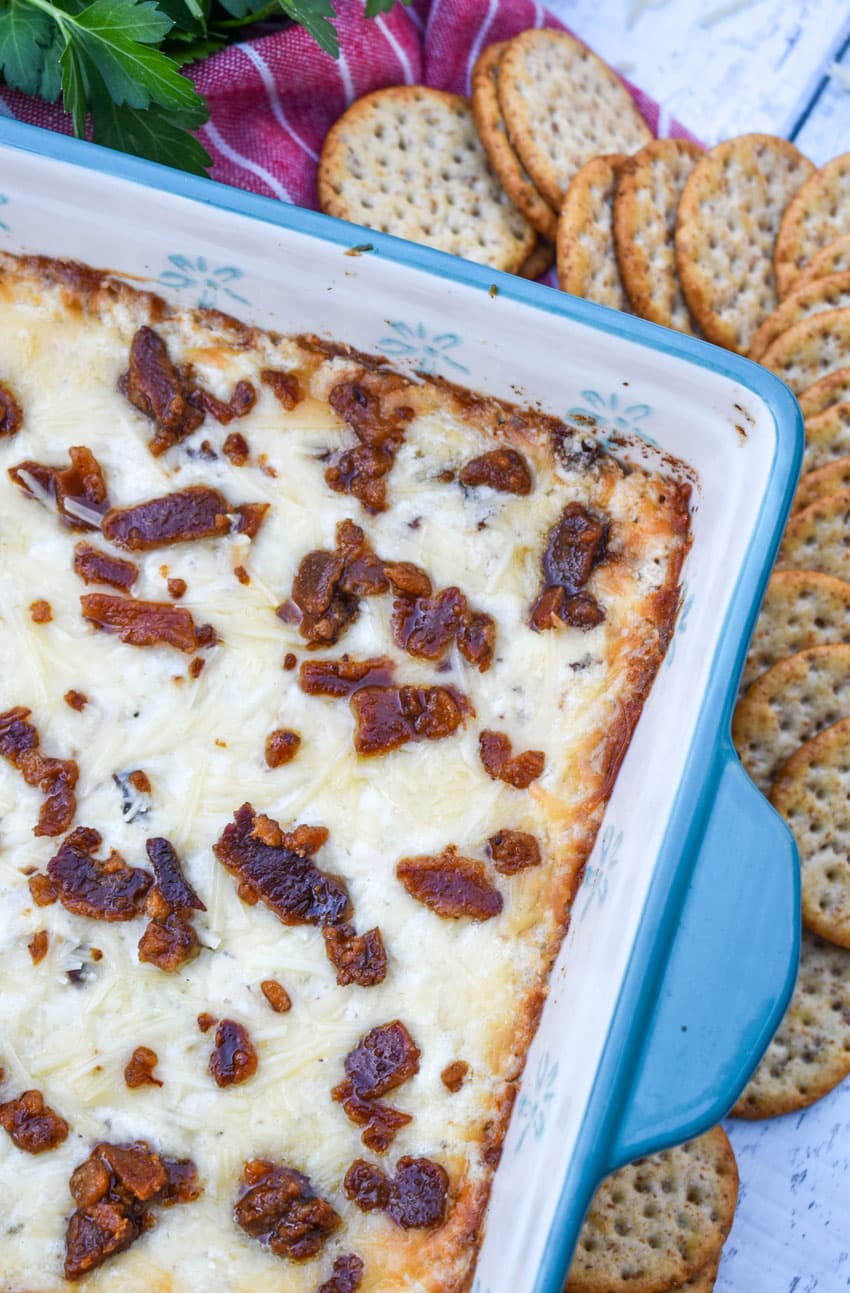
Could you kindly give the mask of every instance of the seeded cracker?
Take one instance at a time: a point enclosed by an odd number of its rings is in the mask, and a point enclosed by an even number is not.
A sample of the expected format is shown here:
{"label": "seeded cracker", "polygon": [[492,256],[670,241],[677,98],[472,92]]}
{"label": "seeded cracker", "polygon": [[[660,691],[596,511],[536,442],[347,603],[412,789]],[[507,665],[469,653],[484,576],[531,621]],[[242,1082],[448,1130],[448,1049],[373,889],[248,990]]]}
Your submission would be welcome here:
{"label": "seeded cracker", "polygon": [[535,185],[552,208],[558,212],[574,175],[586,162],[599,155],[635,152],[651,139],[651,133],[627,90],[616,74],[581,42],[563,32],[532,28],[510,41],[499,66],[498,81],[499,100],[512,145]]}
{"label": "seeded cracker", "polygon": [[664,139],[652,141],[626,162],[620,173],[614,204],[614,236],[621,277],[634,311],[642,317],[692,335],[694,328],[682,292],[675,260],[675,225],[679,198],[689,175],[701,155],[697,145],[680,140]]}
{"label": "seeded cracker", "polygon": [[517,211],[492,172],[476,132],[469,103],[461,96],[420,86],[398,86],[373,92],[356,101],[333,126],[323,145],[318,178],[319,202],[324,212],[438,248],[499,269],[516,272],[532,250],[536,234],[521,213]]}
{"label": "seeded cracker", "polygon": [[827,1094],[850,1073],[850,953],[804,930],[797,983],[789,1008],[756,1072],[732,1111],[733,1116],[750,1119],[776,1117],[807,1107]]}
{"label": "seeded cracker", "polygon": [[785,295],[795,285],[797,277],[816,254],[841,235],[850,232],[850,152],[834,159],[809,178],[789,206],[783,218],[776,241],[775,266],[780,295]]}
{"label": "seeded cracker", "polygon": [[780,661],[757,679],[738,703],[733,720],[733,739],[744,766],[756,785],[767,795],[778,770],[798,748],[828,726],[850,715],[850,644],[816,646]]}
{"label": "seeded cracker", "polygon": [[492,167],[512,201],[539,233],[550,242],[554,242],[557,230],[557,215],[537,190],[521,163],[509,139],[499,103],[497,83],[499,63],[508,42],[498,42],[487,47],[478,58],[472,72],[472,108],[477,130]]}
{"label": "seeded cracker", "polygon": [[789,200],[813,170],[812,164],[789,142],[766,134],[749,134],[722,143],[705,153],[687,179],[679,205],[676,226],[676,255],[679,274],[689,310],[708,340],[745,354],[759,326],[779,304],[771,259],[776,232]]}
{"label": "seeded cracker", "polygon": [[539,278],[551,268],[555,260],[555,249],[553,244],[538,236],[537,243],[519,271],[520,276],[531,280]]}
{"label": "seeded cracker", "polygon": [[811,473],[834,461],[850,455],[850,402],[835,405],[806,420],[805,425],[806,442],[803,467],[804,472]]}
{"label": "seeded cracker", "polygon": [[821,378],[846,366],[850,360],[850,307],[813,316],[794,325],[776,339],[761,358],[762,364],[776,373],[798,394]]}
{"label": "seeded cracker", "polygon": [[850,232],[837,238],[816,254],[805,267],[794,282],[793,288],[795,290],[816,279],[850,271]]}
{"label": "seeded cracker", "polygon": [[749,353],[750,358],[759,360],[775,340],[790,327],[803,320],[825,311],[850,307],[850,271],[815,280],[795,289],[786,296],[778,307],[761,326],[753,339]]}
{"label": "seeded cracker", "polygon": [[742,687],[747,688],[762,674],[782,659],[813,646],[850,641],[850,584],[832,576],[808,570],[774,571],[769,582],[765,598],[757,621],[743,675]]}
{"label": "seeded cracker", "polygon": [[850,366],[838,370],[819,380],[802,392],[798,398],[803,418],[808,419],[838,404],[850,401]]}
{"label": "seeded cracker", "polygon": [[836,459],[815,470],[809,472],[802,477],[796,493],[792,510],[796,512],[800,511],[828,495],[850,488],[850,455]]}
{"label": "seeded cracker", "polygon": [[777,561],[778,569],[807,569],[818,570],[846,580],[850,579],[850,550],[843,541],[850,531],[850,490],[843,490],[821,499],[792,516],[787,526]]}
{"label": "seeded cracker", "polygon": [[614,246],[613,227],[613,205],[618,173],[626,159],[623,155],[594,158],[579,170],[569,187],[558,222],[558,234],[556,247],[559,285],[563,291],[624,311],[629,311],[629,303],[622,282]]}
{"label": "seeded cracker", "polygon": [[582,1228],[564,1293],[665,1293],[691,1279],[716,1258],[731,1227],[738,1191],[738,1175],[734,1154],[725,1134],[720,1127],[695,1140],[640,1160],[614,1173],[599,1187]]}
{"label": "seeded cracker", "polygon": [[774,780],[771,801],[790,826],[798,845],[802,880],[802,909],[804,925],[819,936],[844,948],[850,947],[850,719],[845,718],[826,729],[798,749],[778,772]]}

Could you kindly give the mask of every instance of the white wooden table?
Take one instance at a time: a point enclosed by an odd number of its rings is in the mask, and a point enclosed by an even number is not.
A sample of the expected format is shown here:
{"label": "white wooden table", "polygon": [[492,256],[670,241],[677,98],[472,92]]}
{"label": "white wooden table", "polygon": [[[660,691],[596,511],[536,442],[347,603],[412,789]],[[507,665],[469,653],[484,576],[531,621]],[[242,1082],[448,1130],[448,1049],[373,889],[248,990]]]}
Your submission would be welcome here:
{"label": "white wooden table", "polygon": [[[789,137],[818,165],[850,149],[850,3],[846,0],[548,0],[548,7],[604,57],[651,94],[707,145],[751,129]],[[850,1288],[850,1078],[836,1091],[804,1113],[764,1122],[730,1121],[727,1126],[738,1159],[742,1190],[734,1227],[724,1252],[716,1293],[835,1293]],[[836,63],[845,69],[846,84],[829,70]]]}

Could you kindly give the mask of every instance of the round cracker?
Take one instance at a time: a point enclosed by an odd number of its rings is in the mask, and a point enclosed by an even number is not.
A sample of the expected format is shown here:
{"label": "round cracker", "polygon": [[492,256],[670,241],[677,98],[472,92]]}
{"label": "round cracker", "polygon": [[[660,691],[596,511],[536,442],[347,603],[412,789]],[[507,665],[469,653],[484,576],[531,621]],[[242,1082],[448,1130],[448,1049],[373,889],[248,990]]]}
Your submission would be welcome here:
{"label": "round cracker", "polygon": [[827,496],[846,489],[850,489],[850,455],[831,461],[820,467],[805,474],[801,479],[794,500],[792,511],[796,513]]}
{"label": "round cracker", "polygon": [[848,365],[850,361],[850,308],[827,311],[813,316],[793,325],[778,337],[761,357],[761,363],[782,378],[796,394],[803,392],[816,381]]}
{"label": "round cracker", "polygon": [[801,745],[844,717],[850,717],[850,645],[845,643],[816,646],[781,660],[758,678],[739,701],[734,715],[732,731],[733,740],[745,769],[762,792],[768,795],[776,772]]}
{"label": "round cracker", "polygon": [[703,151],[696,145],[683,140],[664,139],[652,141],[626,162],[620,171],[614,205],[614,238],[622,281],[634,312],[656,323],[693,335],[694,327],[682,292],[675,261],[675,225],[679,199],[687,179]]}
{"label": "round cracker", "polygon": [[816,570],[846,580],[850,579],[850,490],[843,490],[819,500],[791,517],[787,525],[777,561],[778,569]]}
{"label": "round cracker", "polygon": [[779,293],[784,296],[794,286],[799,275],[815,255],[838,237],[850,231],[850,152],[834,159],[810,177],[800,189],[784,214],[776,240],[774,260]]}
{"label": "round cracker", "polygon": [[554,242],[557,230],[557,215],[538,191],[525,170],[509,140],[498,98],[498,67],[508,42],[497,42],[484,49],[475,63],[472,74],[472,108],[477,130],[492,167],[510,198],[532,226],[550,242]]}
{"label": "round cracker", "polygon": [[328,132],[321,154],[318,179],[319,202],[324,212],[494,267],[516,273],[533,248],[536,233],[512,203],[492,171],[477,134],[470,106],[462,96],[421,86],[397,86],[371,92],[353,103]]}
{"label": "round cracker", "polygon": [[777,663],[791,655],[814,646],[850,641],[850,584],[833,576],[809,570],[774,571],[771,577],[749,649],[741,686],[746,689],[760,676]]}
{"label": "round cracker", "polygon": [[758,361],[775,340],[786,330],[802,320],[826,311],[850,307],[850,271],[815,280],[795,289],[787,295],[777,308],[765,321],[758,330],[750,346],[749,357]]}
{"label": "round cracker", "polygon": [[850,403],[836,405],[805,421],[806,444],[804,454],[803,471],[808,474],[850,454]]}
{"label": "round cracker", "polygon": [[798,396],[798,401],[804,418],[808,419],[838,404],[850,401],[850,366],[836,371],[817,381]]}
{"label": "round cracker", "polygon": [[798,846],[801,870],[803,923],[808,929],[838,946],[850,948],[850,720],[849,716],[828,727],[796,750],[775,775],[770,799],[791,828]]}
{"label": "round cracker", "polygon": [[850,233],[837,237],[813,257],[794,281],[793,291],[814,280],[850,271]]}
{"label": "round cracker", "polygon": [[609,1176],[597,1190],[581,1230],[564,1293],[664,1293],[692,1278],[717,1256],[732,1225],[738,1190],[738,1174],[733,1150],[723,1130],[719,1126],[703,1136],[679,1146],[639,1160]]}
{"label": "round cracker", "polygon": [[720,1260],[719,1252],[716,1257],[712,1258],[705,1267],[689,1280],[682,1284],[673,1286],[668,1293],[713,1293],[718,1275]]}
{"label": "round cracker", "polygon": [[556,250],[559,286],[566,292],[627,312],[629,304],[620,275],[614,244],[613,225],[613,206],[618,174],[627,158],[623,155],[612,155],[593,159],[580,169],[571,183],[559,217]]}
{"label": "round cracker", "polygon": [[548,29],[530,29],[511,40],[501,59],[498,75],[499,102],[511,142],[533,183],[551,207],[557,212],[578,169],[597,155],[636,152],[653,137],[630,94],[615,72],[580,41],[565,33]]}
{"label": "round cracker", "polygon": [[785,208],[795,192],[815,168],[790,142],[765,134],[749,134],[727,141],[704,153],[686,181],[678,209],[675,240],[678,272],[689,311],[709,340],[740,353],[746,353],[759,326],[779,304],[771,259],[776,232]]}
{"label": "round cracker", "polygon": [[789,1007],[755,1074],[732,1110],[732,1116],[748,1119],[776,1117],[805,1108],[827,1094],[850,1073],[850,953],[803,930],[800,966],[795,990]]}
{"label": "round cracker", "polygon": [[531,280],[538,279],[551,268],[555,260],[555,249],[553,244],[542,238],[538,237],[537,243],[518,272],[520,276]]}

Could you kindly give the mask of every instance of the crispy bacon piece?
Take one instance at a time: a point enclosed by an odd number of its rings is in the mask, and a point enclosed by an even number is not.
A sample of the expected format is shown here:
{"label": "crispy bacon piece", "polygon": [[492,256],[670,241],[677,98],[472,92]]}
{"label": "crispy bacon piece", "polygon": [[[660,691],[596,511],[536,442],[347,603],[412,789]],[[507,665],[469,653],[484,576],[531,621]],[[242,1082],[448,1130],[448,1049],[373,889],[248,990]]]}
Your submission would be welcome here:
{"label": "crispy bacon piece", "polygon": [[218,1025],[215,1036],[215,1046],[209,1061],[209,1070],[219,1087],[223,1088],[243,1083],[255,1074],[258,1066],[257,1053],[244,1026],[233,1020],[223,1018]]}
{"label": "crispy bacon piece", "polygon": [[153,1074],[158,1062],[158,1057],[155,1051],[145,1046],[138,1046],[134,1051],[124,1070],[124,1079],[127,1087],[133,1089],[146,1085],[161,1087],[164,1083]]}
{"label": "crispy bacon piece", "polygon": [[41,907],[52,905],[58,900],[58,892],[48,876],[41,873],[36,873],[28,877],[28,885],[32,899],[36,906]]}
{"label": "crispy bacon piece", "polygon": [[386,657],[363,660],[354,660],[344,654],[339,660],[316,660],[302,662],[299,672],[299,685],[306,694],[330,696],[334,698],[347,698],[361,687],[372,685],[385,685],[391,681],[394,674],[394,663]]}
{"label": "crispy bacon piece", "polygon": [[456,847],[450,845],[437,857],[424,856],[402,859],[397,866],[395,873],[410,896],[444,918],[457,919],[467,917],[478,920],[487,920],[499,914],[503,906],[502,896],[489,879],[483,862],[457,855]]}
{"label": "crispy bacon piece", "polygon": [[258,816],[247,802],[236,813],[213,848],[216,858],[238,879],[240,896],[261,900],[287,925],[311,924],[321,926],[338,924],[350,918],[351,904],[346,885],[341,878],[321,871],[311,857],[327,839],[327,832],[321,828],[298,827],[294,832],[284,832],[271,819]]}
{"label": "crispy bacon piece", "polygon": [[565,623],[584,630],[594,627],[604,619],[604,612],[591,594],[582,592],[593,570],[606,556],[610,525],[576,501],[566,506],[559,521],[550,531],[541,563],[545,584],[531,611],[530,623],[535,630],[540,631]]}
{"label": "crispy bacon piece", "polygon": [[80,599],[83,616],[98,629],[116,634],[127,644],[140,647],[167,645],[187,653],[193,653],[203,646],[210,645],[215,639],[214,631],[208,626],[197,626],[189,610],[167,603],[142,601],[109,594],[84,594]]}
{"label": "crispy bacon piece", "polygon": [[126,591],[130,589],[138,578],[138,568],[133,562],[112,556],[85,541],[80,541],[74,548],[73,568],[76,574],[82,578],[86,584],[106,584]]}
{"label": "crispy bacon piece", "polygon": [[250,455],[250,447],[244,435],[240,432],[233,432],[226,437],[222,446],[222,451],[234,466],[241,467],[247,463]]}
{"label": "crispy bacon piece", "polygon": [[349,493],[358,498],[369,512],[376,513],[386,509],[386,478],[392,469],[397,451],[403,440],[407,423],[413,415],[413,409],[385,399],[406,388],[408,383],[397,375],[361,372],[356,379],[337,383],[330,392],[329,403],[354,431],[361,444],[342,453],[337,463],[326,470],[324,479],[335,492]]}
{"label": "crispy bacon piece", "polygon": [[434,1228],[444,1221],[449,1182],[445,1169],[427,1158],[415,1158],[406,1156],[399,1159],[394,1178],[390,1179],[380,1168],[363,1160],[356,1160],[347,1171],[343,1184],[347,1196],[363,1211],[382,1209],[402,1228]]}
{"label": "crispy bacon piece", "polygon": [[418,1072],[421,1052],[402,1021],[395,1020],[374,1028],[364,1035],[345,1059],[345,1070],[356,1094],[362,1098],[373,1099],[380,1097],[395,1089]]}
{"label": "crispy bacon piece", "polygon": [[30,614],[33,622],[39,624],[52,622],[53,617],[52,608],[50,602],[44,599],[38,599],[30,604]]}
{"label": "crispy bacon piece", "polygon": [[474,711],[467,697],[453,687],[382,686],[371,685],[362,687],[352,695],[349,703],[355,718],[354,746],[357,753],[368,756],[387,753],[411,741],[441,739],[453,733]]}
{"label": "crispy bacon piece", "polygon": [[0,381],[0,438],[12,436],[20,429],[23,421],[23,411],[9,386]]}
{"label": "crispy bacon piece", "polygon": [[384,563],[384,573],[396,593],[402,597],[418,599],[431,597],[433,589],[432,581],[425,571],[413,563],[406,562]]}
{"label": "crispy bacon piece", "polygon": [[343,560],[343,569],[339,584],[341,591],[358,597],[378,595],[387,591],[389,586],[383,562],[374,551],[363,530],[350,519],[345,519],[336,526],[336,549]]}
{"label": "crispy bacon piece", "polygon": [[539,865],[542,859],[539,844],[533,835],[522,831],[503,829],[490,837],[487,843],[487,851],[493,862],[496,870],[502,874],[512,875],[522,870]]}
{"label": "crispy bacon piece", "polygon": [[248,503],[238,505],[233,508],[234,515],[239,517],[237,524],[238,533],[247,535],[252,541],[258,532],[270,507],[268,503]]}
{"label": "crispy bacon piece", "polygon": [[405,597],[396,599],[392,617],[392,631],[395,642],[409,654],[430,660],[442,660],[462,625],[467,612],[466,598],[457,587],[449,587],[438,592],[434,597],[410,599]]}
{"label": "crispy bacon piece", "polygon": [[468,612],[457,634],[457,645],[464,658],[481,672],[485,671],[491,666],[495,643],[495,622],[489,614],[482,612]]}
{"label": "crispy bacon piece", "polygon": [[265,1160],[251,1160],[244,1165],[243,1178],[246,1187],[234,1207],[234,1219],[247,1233],[269,1247],[275,1255],[293,1260],[304,1260],[317,1256],[328,1238],[340,1225],[340,1218],[331,1206],[317,1194],[308,1177],[287,1165],[278,1165]]}
{"label": "crispy bacon piece", "polygon": [[54,500],[60,517],[69,528],[82,531],[99,529],[101,516],[109,509],[106,485],[103,470],[91,451],[86,446],[74,446],[69,449],[70,464],[63,469],[26,460],[9,469],[9,477],[28,495],[43,501],[45,496]]}
{"label": "crispy bacon piece", "polygon": [[[178,543],[223,536],[232,531],[237,508],[231,506],[219,490],[204,485],[196,485],[125,508],[112,508],[104,515],[102,526],[104,536],[116,545],[129,551],[145,551]],[[258,507],[263,505],[249,504],[245,507]]]}
{"label": "crispy bacon piece", "polygon": [[361,1258],[354,1254],[346,1254],[337,1258],[333,1264],[331,1277],[319,1287],[318,1293],[358,1293],[362,1283],[364,1264]]}
{"label": "crispy bacon piece", "polygon": [[74,790],[78,777],[78,766],[74,760],[62,760],[42,755],[39,734],[33,723],[28,722],[31,711],[20,706],[0,714],[0,756],[4,757],[18,769],[28,785],[39,788],[46,797],[40,810],[38,822],[34,829],[35,836],[57,836],[68,829],[76,813],[76,799]]}
{"label": "crispy bacon piece", "polygon": [[204,388],[196,387],[190,392],[189,399],[194,407],[211,416],[221,424],[228,425],[234,418],[246,416],[255,405],[257,397],[256,390],[250,381],[240,380],[235,385],[229,401],[223,401]]}
{"label": "crispy bacon piece", "polygon": [[185,595],[188,586],[185,580],[179,577],[171,577],[167,579],[167,586],[169,594],[174,600],[179,600]]}
{"label": "crispy bacon piece", "polygon": [[208,1032],[217,1022],[216,1018],[208,1012],[202,1012],[197,1017],[197,1021],[199,1029],[202,1033]]}
{"label": "crispy bacon piece", "polygon": [[291,1009],[292,1003],[288,991],[276,980],[268,979],[262,981],[260,985],[262,993],[272,1010],[276,1013],[286,1013]]}
{"label": "crispy bacon piece", "polygon": [[74,914],[114,922],[130,920],[140,914],[146,894],[152,883],[152,876],[143,869],[130,867],[114,849],[104,860],[94,856],[103,841],[100,833],[88,827],[78,827],[68,835],[48,865],[47,874],[63,906]]}
{"label": "crispy bacon piece", "polygon": [[441,1073],[441,1080],[445,1087],[452,1093],[456,1093],[462,1086],[469,1072],[469,1064],[464,1061],[452,1061]]}
{"label": "crispy bacon piece", "polygon": [[79,691],[74,689],[69,689],[64,695],[64,700],[68,706],[78,712],[82,712],[88,703],[88,698],[85,693]]}
{"label": "crispy bacon piece", "polygon": [[174,972],[197,956],[201,946],[196,932],[191,924],[179,914],[171,913],[162,920],[151,920],[139,940],[138,951],[140,962],[154,964],[164,972]]}
{"label": "crispy bacon piece", "polygon": [[385,1153],[401,1129],[412,1121],[412,1116],[376,1100],[366,1099],[357,1095],[351,1082],[347,1081],[338,1085],[332,1092],[334,1100],[341,1104],[346,1114],[355,1125],[362,1127],[361,1141],[375,1153]]}
{"label": "crispy bacon piece", "polygon": [[[385,592],[388,586],[383,570],[383,564],[373,551],[362,529],[348,519],[337,525],[335,551],[315,550],[302,559],[293,582],[292,601],[301,613],[299,632],[311,646],[334,644],[357,615],[359,610],[359,598]],[[277,611],[285,619],[284,605]]]}
{"label": "crispy bacon piece", "polygon": [[0,1104],[0,1124],[18,1148],[33,1155],[52,1150],[65,1141],[69,1133],[69,1125],[58,1113],[45,1103],[41,1093],[36,1090],[28,1090],[16,1099]]}
{"label": "crispy bacon piece", "polygon": [[545,754],[540,751],[528,751],[512,756],[512,745],[508,735],[490,730],[480,732],[479,741],[479,749],[482,763],[491,778],[503,781],[518,789],[525,789],[542,775],[545,764]]}
{"label": "crispy bacon piece", "polygon": [[260,374],[261,381],[270,388],[275,397],[287,411],[291,411],[303,400],[304,396],[298,377],[292,373],[267,368],[262,370]]}
{"label": "crispy bacon piece", "polygon": [[323,934],[327,956],[337,971],[336,980],[338,985],[347,986],[354,983],[362,987],[375,986],[385,980],[387,969],[387,956],[380,930],[376,927],[359,936],[350,923],[334,926],[325,926]]}
{"label": "crispy bacon piece", "polygon": [[43,929],[36,932],[28,943],[28,948],[32,961],[34,965],[40,964],[47,954],[49,945],[49,936],[47,931]]}
{"label": "crispy bacon piece", "polygon": [[204,411],[190,401],[190,389],[187,372],[176,367],[169,356],[167,345],[161,336],[149,326],[142,326],[135,334],[131,345],[128,371],[119,380],[118,387],[136,408],[155,423],[155,433],[148,446],[154,456],[158,456],[196,430],[204,420]]}
{"label": "crispy bacon piece", "polygon": [[178,1160],[161,1157],[143,1141],[123,1146],[102,1142],[95,1145],[89,1158],[79,1165],[71,1175],[69,1188],[77,1208],[67,1223],[64,1275],[69,1282],[79,1280],[102,1265],[108,1258],[126,1250],[153,1222],[152,1209],[157,1206],[166,1207],[197,1200],[201,1192],[194,1163],[190,1160]]}
{"label": "crispy bacon piece", "polygon": [[276,729],[266,737],[265,746],[265,761],[270,768],[276,768],[288,764],[296,757],[301,743],[301,737],[297,732],[286,729]]}
{"label": "crispy bacon piece", "polygon": [[[149,838],[146,843],[146,851],[155,875],[157,887],[164,900],[172,910],[190,909],[205,912],[206,907],[184,875],[177,853],[170,841],[163,837]],[[150,790],[149,780],[146,789]]]}
{"label": "crispy bacon piece", "polygon": [[487,486],[497,491],[527,496],[532,490],[532,477],[526,459],[514,449],[502,447],[485,453],[469,461],[461,470],[459,476],[461,484],[468,487]]}

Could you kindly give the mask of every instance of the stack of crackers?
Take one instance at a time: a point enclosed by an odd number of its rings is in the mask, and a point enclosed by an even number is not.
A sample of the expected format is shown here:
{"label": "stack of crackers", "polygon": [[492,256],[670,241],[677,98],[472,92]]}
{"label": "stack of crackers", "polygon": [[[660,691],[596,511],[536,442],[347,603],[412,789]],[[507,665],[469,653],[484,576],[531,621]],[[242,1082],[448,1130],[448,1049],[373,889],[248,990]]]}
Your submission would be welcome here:
{"label": "stack of crackers", "polygon": [[[555,262],[561,289],[748,355],[776,373],[797,393],[807,426],[804,474],[751,648],[732,734],[746,768],[791,826],[799,844],[803,881],[803,950],[797,987],[785,1020],[733,1113],[746,1118],[771,1117],[809,1106],[850,1072],[850,153],[817,170],[790,142],[764,134],[743,135],[706,151],[684,139],[655,140],[626,87],[585,45],[563,32],[535,29],[483,49],[473,70],[471,99],[417,85],[379,90],[354,103],[330,131],[319,164],[319,198],[325,212],[514,273],[537,278]],[[719,1127],[705,1137],[617,1172],[601,1188],[584,1223],[566,1293],[704,1293],[712,1289],[737,1198],[737,1173],[731,1146]]]}

